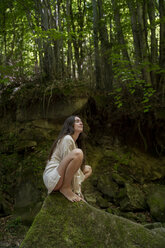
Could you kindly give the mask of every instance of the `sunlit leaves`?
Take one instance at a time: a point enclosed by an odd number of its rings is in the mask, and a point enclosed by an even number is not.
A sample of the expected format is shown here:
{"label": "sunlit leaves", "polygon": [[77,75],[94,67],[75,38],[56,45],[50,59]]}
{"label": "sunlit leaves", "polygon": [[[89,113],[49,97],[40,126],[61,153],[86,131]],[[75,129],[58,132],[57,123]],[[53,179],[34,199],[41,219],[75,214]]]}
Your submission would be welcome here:
{"label": "sunlit leaves", "polygon": [[40,27],[36,27],[35,30],[34,34],[33,32],[33,37],[35,38],[39,38],[51,40],[57,40],[62,38],[65,39],[66,37],[66,32],[62,32],[55,29],[52,29],[44,30]]}
{"label": "sunlit leaves", "polygon": [[[146,47],[145,52],[140,42],[142,39],[139,29],[140,21],[137,16],[132,15],[136,12],[139,3],[145,3],[145,0],[124,0],[114,1],[120,14],[120,22],[116,26],[115,17],[115,11],[112,4],[112,0],[95,1],[96,5],[97,19],[97,29],[98,49],[95,55],[94,37],[94,18],[92,0],[86,0],[82,1],[78,0],[43,0],[0,0],[0,57],[1,83],[6,84],[10,78],[21,77],[27,78],[35,76],[35,69],[40,72],[42,71],[42,78],[47,74],[52,79],[56,79],[60,73],[61,79],[79,79],[79,71],[82,72],[82,77],[89,85],[96,86],[96,78],[95,56],[98,55],[98,64],[101,68],[100,73],[100,87],[107,89],[105,85],[104,79],[109,77],[103,72],[107,65],[112,65],[112,79],[113,89],[115,93],[115,101],[118,108],[124,108],[123,97],[125,89],[131,97],[138,98],[139,88],[142,91],[139,102],[146,113],[151,107],[150,101],[156,92],[157,85],[152,85],[152,75],[155,75],[156,80],[156,84],[159,84],[160,75],[165,75],[165,68],[159,64],[160,54],[160,24],[164,24],[164,16],[160,17],[160,12],[158,6],[156,6],[154,22],[150,21],[148,12],[144,9],[142,10],[146,29],[145,37]],[[155,28],[156,48],[156,60],[152,61],[151,37],[153,28]],[[136,53],[135,40],[132,27],[134,21],[137,25],[136,34],[138,39],[137,43],[139,47],[139,54]],[[144,70],[151,77],[151,81],[144,78]],[[44,71],[48,65],[50,70]],[[123,41],[121,41],[121,32],[123,35]],[[63,66],[60,72],[57,70]],[[129,5],[133,6],[132,11]],[[105,56],[107,63],[104,63]],[[127,52],[128,56],[124,56]],[[68,73],[68,66],[70,70]]]}

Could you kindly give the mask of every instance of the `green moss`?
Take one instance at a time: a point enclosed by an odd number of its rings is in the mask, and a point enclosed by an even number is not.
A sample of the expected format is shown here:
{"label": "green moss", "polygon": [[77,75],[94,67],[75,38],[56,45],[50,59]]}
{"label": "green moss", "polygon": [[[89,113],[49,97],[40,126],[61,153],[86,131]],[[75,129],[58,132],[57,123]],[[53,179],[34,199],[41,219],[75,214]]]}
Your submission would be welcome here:
{"label": "green moss", "polygon": [[152,231],[144,228],[142,225],[137,224],[125,219],[102,211],[92,207],[84,202],[72,203],[67,200],[59,193],[56,193],[47,197],[40,212],[36,217],[23,242],[20,248],[29,248],[33,247],[38,248],[52,248],[59,247],[57,248],[71,247],[82,248],[80,247],[89,248],[97,247],[100,248],[104,247],[113,248],[131,248],[135,247],[148,248],[164,248],[165,243],[165,239]]}
{"label": "green moss", "polygon": [[158,221],[165,222],[165,186],[163,185],[150,185],[148,186],[147,201],[148,205],[150,209],[151,215]]}

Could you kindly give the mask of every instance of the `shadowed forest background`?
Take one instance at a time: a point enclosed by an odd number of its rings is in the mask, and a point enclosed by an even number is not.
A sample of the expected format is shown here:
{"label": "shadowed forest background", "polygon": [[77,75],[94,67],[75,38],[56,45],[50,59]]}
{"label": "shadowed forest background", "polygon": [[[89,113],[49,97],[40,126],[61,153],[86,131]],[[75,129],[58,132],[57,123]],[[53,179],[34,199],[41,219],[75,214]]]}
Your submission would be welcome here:
{"label": "shadowed forest background", "polygon": [[[52,143],[57,136],[65,118],[73,114],[79,115],[83,119],[86,135],[86,160],[93,168],[93,176],[84,188],[84,193],[87,201],[95,207],[116,215],[121,216],[142,224],[159,222],[159,227],[165,228],[165,153],[165,0],[25,0],[0,0],[0,155],[0,201],[1,231],[0,240],[2,247],[19,247],[28,228],[42,204],[46,196],[46,192],[42,180],[42,175],[47,157]],[[154,199],[154,192],[157,192]]]}

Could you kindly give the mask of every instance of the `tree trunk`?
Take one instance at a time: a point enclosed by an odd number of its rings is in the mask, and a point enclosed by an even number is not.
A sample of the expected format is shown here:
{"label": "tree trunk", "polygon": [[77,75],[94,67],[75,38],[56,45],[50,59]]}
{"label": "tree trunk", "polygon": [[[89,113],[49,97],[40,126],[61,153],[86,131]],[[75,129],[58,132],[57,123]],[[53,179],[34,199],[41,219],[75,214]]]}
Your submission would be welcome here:
{"label": "tree trunk", "polygon": [[141,35],[140,42],[140,46],[142,58],[142,68],[143,78],[147,84],[151,84],[150,70],[149,65],[149,61],[147,49],[148,45],[146,39],[146,32],[144,22],[144,16],[145,14],[143,12],[143,3],[142,3],[138,0],[137,1],[137,8],[138,22],[139,32]]}
{"label": "tree trunk", "polygon": [[[148,0],[148,13],[150,21],[151,35],[151,56],[150,54],[151,60],[150,58],[152,65],[152,66],[156,66],[157,62],[157,56],[158,58],[157,49],[157,44],[155,32],[156,27],[155,18],[155,0]],[[156,87],[156,76],[155,71],[151,71],[151,77],[152,85],[155,89]]]}
{"label": "tree trunk", "polygon": [[71,13],[70,11],[71,17],[71,21],[73,32],[74,33],[72,36],[73,43],[75,55],[75,58],[77,65],[78,78],[81,80],[83,75],[83,70],[82,66],[84,57],[84,53],[82,44],[83,44],[83,34],[84,15],[85,1],[82,9],[81,0],[77,0],[78,13],[77,14],[78,16],[77,21],[78,23],[77,30],[74,21],[74,16],[72,6],[72,0],[71,1]]}
{"label": "tree trunk", "polygon": [[[65,69],[64,68],[64,63],[63,48],[63,38],[57,40],[58,47],[57,51],[57,55],[59,59],[57,60],[59,61],[58,66],[58,78],[62,79],[64,76]],[[61,15],[61,0],[57,0],[58,17],[58,28],[61,33],[62,31]]]}
{"label": "tree trunk", "polygon": [[92,0],[93,10],[93,27],[94,43],[94,48],[95,64],[95,71],[96,83],[96,87],[97,89],[102,88],[101,77],[100,59],[99,51],[98,38],[98,18],[97,5],[96,0]]}
{"label": "tree trunk", "polygon": [[66,5],[66,10],[67,26],[68,38],[67,47],[68,45],[67,54],[67,77],[70,78],[71,78],[71,59],[72,53],[71,40],[70,33],[71,29],[70,12],[70,8],[71,8],[70,4],[70,0],[67,0]]}
{"label": "tree trunk", "polygon": [[20,63],[19,70],[19,75],[21,78],[24,74],[24,67],[23,52],[24,37],[24,25],[22,21],[21,27],[22,31],[21,29],[21,37],[19,42],[19,46],[18,47],[20,52],[19,53],[19,59]]}
{"label": "tree trunk", "polygon": [[72,64],[72,71],[73,79],[76,79],[76,71],[75,58],[73,56],[73,51],[72,53],[73,48],[72,48],[71,52],[71,56],[72,60],[71,58]]}
{"label": "tree trunk", "polygon": [[[79,61],[79,50],[77,42],[76,34],[76,30],[74,22],[74,19],[72,6],[73,2],[72,4],[72,0],[71,1],[71,7],[70,11],[71,17],[71,22],[73,33],[72,38],[74,50],[75,58],[75,60],[77,64],[78,75],[82,73],[80,71],[81,69]],[[76,67],[74,62],[75,76],[76,78]]]}
{"label": "tree trunk", "polygon": [[[51,56],[52,52],[51,50],[50,41],[48,40],[43,40],[43,53],[44,51],[43,61],[44,77],[47,77],[45,78],[50,79],[52,77],[51,70],[51,63],[52,65]],[[41,10],[41,24],[43,31],[47,31],[49,28],[49,11],[46,0],[43,3],[42,1]]]}
{"label": "tree trunk", "polygon": [[6,9],[3,14],[3,31],[4,45],[4,54],[3,59],[5,64],[7,64],[7,47],[6,32],[6,17],[5,13]]}
{"label": "tree trunk", "polygon": [[[161,69],[165,70],[165,0],[159,0],[159,4],[160,20],[160,53],[159,62]],[[159,89],[165,93],[164,90],[165,92],[165,74],[163,71],[161,74],[159,85]]]}
{"label": "tree trunk", "polygon": [[[39,67],[40,77],[40,81],[43,82],[44,69],[43,54],[43,39],[40,37],[39,37],[35,39],[35,43],[36,43],[38,50],[37,48],[39,59]],[[41,12],[42,10],[41,5],[38,0],[35,0],[35,15],[36,23],[38,27],[40,26]],[[29,24],[31,23],[29,15],[28,14]]]}
{"label": "tree trunk", "polygon": [[107,90],[111,90],[112,88],[112,63],[109,58],[110,58],[110,54],[111,48],[110,44],[108,40],[108,34],[105,22],[103,20],[104,16],[103,5],[102,0],[98,0],[99,16],[99,21],[100,25],[99,26],[99,30],[101,43],[101,47],[102,55],[101,53],[102,59],[102,71],[103,77],[102,79],[104,83],[104,85]]}
{"label": "tree trunk", "polygon": [[139,41],[140,36],[137,23],[137,10],[136,5],[134,1],[135,0],[127,0],[127,4],[129,8],[130,15],[131,21],[131,25],[133,37],[134,47],[135,57],[135,61],[136,67],[138,67],[140,62],[141,62],[141,59],[142,55],[141,57],[140,44],[140,39]]}
{"label": "tree trunk", "polygon": [[112,0],[112,4],[114,13],[114,17],[116,29],[117,33],[118,41],[121,46],[121,50],[123,55],[123,58],[128,61],[131,66],[130,60],[126,46],[126,44],[123,33],[120,20],[120,16],[119,7],[116,0]]}

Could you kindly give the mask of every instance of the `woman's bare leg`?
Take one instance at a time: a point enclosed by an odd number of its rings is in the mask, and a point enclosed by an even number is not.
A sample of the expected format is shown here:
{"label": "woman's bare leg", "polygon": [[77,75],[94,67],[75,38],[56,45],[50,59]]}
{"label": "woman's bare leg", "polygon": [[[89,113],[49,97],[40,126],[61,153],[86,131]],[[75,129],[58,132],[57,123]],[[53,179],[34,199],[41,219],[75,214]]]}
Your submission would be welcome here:
{"label": "woman's bare leg", "polygon": [[71,182],[73,177],[76,172],[80,167],[83,159],[83,152],[79,149],[75,149],[67,155],[60,164],[58,168],[57,169],[61,177],[59,181],[54,190],[59,190],[68,200],[73,201],[79,201],[82,199],[74,193],[73,192],[71,188]]}
{"label": "woman's bare leg", "polygon": [[75,173],[80,167],[82,160],[78,155],[77,158],[76,158],[71,161],[66,169],[66,170],[63,183],[62,187],[60,188],[60,192],[67,198],[72,201],[72,200],[74,201],[78,201],[82,199],[74,193],[73,192],[71,188],[71,182],[73,177]]}

